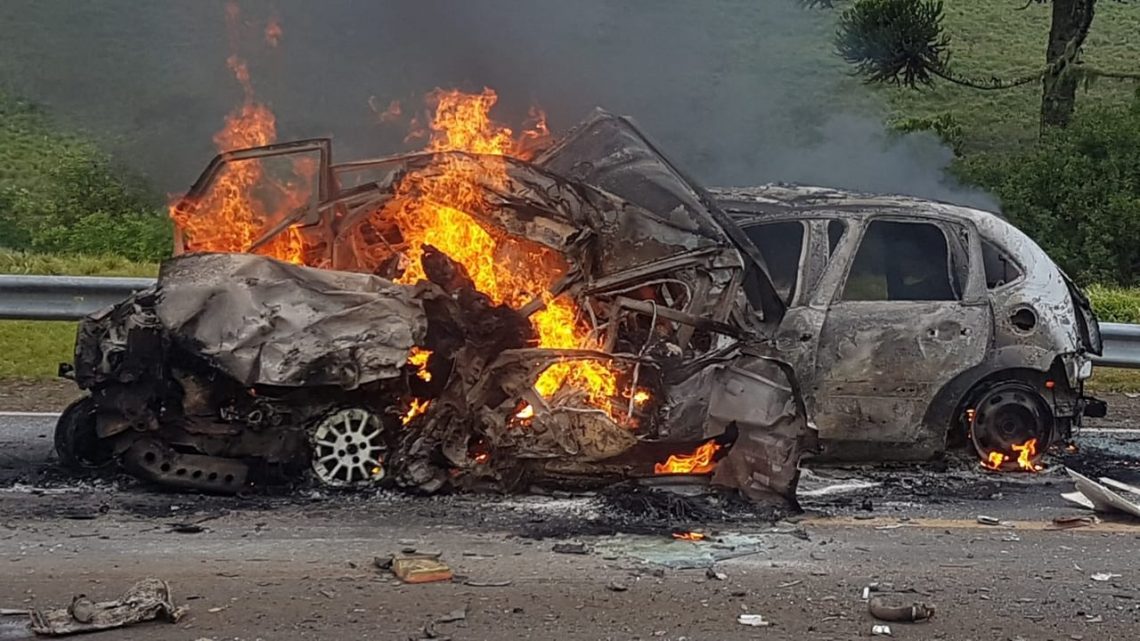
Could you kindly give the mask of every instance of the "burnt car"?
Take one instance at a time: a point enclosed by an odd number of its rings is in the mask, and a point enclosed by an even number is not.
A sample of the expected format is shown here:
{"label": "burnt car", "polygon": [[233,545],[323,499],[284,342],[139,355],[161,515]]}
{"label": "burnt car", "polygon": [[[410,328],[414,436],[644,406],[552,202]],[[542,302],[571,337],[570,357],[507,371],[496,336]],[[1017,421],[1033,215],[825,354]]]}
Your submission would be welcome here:
{"label": "burnt car", "polygon": [[1000,216],[971,208],[901,196],[877,196],[817,187],[770,185],[752,188],[715,190],[715,198],[764,254],[772,280],[787,308],[775,338],[781,356],[792,363],[802,383],[808,410],[819,430],[823,460],[924,459],[968,438],[985,464],[996,469],[1032,468],[1048,446],[1068,441],[1084,415],[1104,416],[1105,404],[1084,394],[1084,383],[1091,373],[1091,355],[1102,354],[1099,326],[1086,297],[1035,242]]}
{"label": "burnt car", "polygon": [[600,112],[529,159],[448,149],[334,165],[329,140],[318,139],[219,154],[172,213],[179,226],[176,256],[163,264],[156,286],[81,322],[71,376],[88,393],[61,416],[55,440],[61,460],[74,466],[119,463],[138,476],[177,487],[229,493],[256,483],[305,477],[336,486],[387,484],[418,491],[486,487],[509,490],[541,482],[592,484],[659,475],[691,475],[756,500],[794,504],[800,459],[818,448],[792,366],[775,355],[774,339],[786,309],[770,279],[761,252],[706,192],[681,172],[627,119]]}

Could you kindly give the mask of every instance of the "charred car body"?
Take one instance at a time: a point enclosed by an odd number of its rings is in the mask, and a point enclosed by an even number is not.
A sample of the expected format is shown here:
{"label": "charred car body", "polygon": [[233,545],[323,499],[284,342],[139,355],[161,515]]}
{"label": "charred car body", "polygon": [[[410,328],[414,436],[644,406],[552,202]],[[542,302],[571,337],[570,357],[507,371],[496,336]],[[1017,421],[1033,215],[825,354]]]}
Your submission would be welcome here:
{"label": "charred car body", "polygon": [[815,187],[770,185],[762,187],[716,191],[719,202],[765,254],[772,278],[788,308],[776,339],[781,355],[792,363],[804,386],[806,401],[825,447],[820,458],[837,460],[924,459],[968,437],[985,464],[996,469],[1032,466],[1048,446],[1069,440],[1084,415],[1103,416],[1105,404],[1084,394],[1084,382],[1091,374],[1091,355],[1102,353],[1099,325],[1086,297],[1034,241],[999,216],[970,208],[900,196],[874,196]]}
{"label": "charred car body", "polygon": [[[312,204],[298,207],[247,247],[253,252],[301,230],[307,267],[248,253],[188,253],[164,262],[156,287],[85,320],[80,327],[73,376],[90,395],[69,408],[57,428],[57,447],[64,462],[96,464],[119,459],[135,474],[175,486],[233,492],[251,481],[294,476],[305,469],[333,486],[383,482],[424,491],[485,485],[509,489],[540,481],[595,482],[658,474],[701,474],[754,500],[793,501],[800,458],[817,447],[791,367],[773,356],[769,340],[784,311],[754,246],[699,187],[684,178],[627,120],[600,112],[532,161],[444,151],[332,166],[327,139],[221,154],[179,206],[198,209],[245,172],[230,163],[287,159],[296,168],[299,153],[320,158],[312,189]],[[441,214],[466,213],[496,240],[492,258],[516,272],[539,269],[530,290],[489,296],[481,275],[430,243],[408,246],[427,212],[424,193]],[[548,335],[581,330],[569,348]],[[462,175],[462,193],[435,189]],[[568,318],[550,318],[550,313],[568,309]]]}
{"label": "charred car body", "polygon": [[[173,214],[182,221],[174,258],[163,265],[157,286],[82,322],[72,375],[89,395],[64,412],[55,437],[62,461],[80,465],[120,461],[137,474],[169,485],[232,492],[251,482],[311,474],[331,486],[384,483],[431,492],[447,487],[518,488],[539,481],[595,483],[660,474],[703,475],[752,499],[793,502],[799,462],[809,452],[845,460],[925,459],[970,434],[984,460],[1010,465],[1034,438],[1028,462],[1069,433],[1091,402],[1082,395],[1089,353],[1099,353],[1097,325],[1083,297],[1032,242],[995,216],[938,203],[777,186],[708,192],[682,173],[627,119],[600,112],[530,159],[443,150],[334,165],[329,140],[320,139],[226,152],[216,157]],[[201,213],[246,212],[255,206],[286,212],[264,218],[245,237],[210,240],[224,222]],[[915,250],[909,264],[887,259],[882,243]],[[864,265],[878,266],[882,279],[863,278]],[[489,249],[478,256],[461,255],[489,240]],[[270,179],[276,165],[288,178]]]}

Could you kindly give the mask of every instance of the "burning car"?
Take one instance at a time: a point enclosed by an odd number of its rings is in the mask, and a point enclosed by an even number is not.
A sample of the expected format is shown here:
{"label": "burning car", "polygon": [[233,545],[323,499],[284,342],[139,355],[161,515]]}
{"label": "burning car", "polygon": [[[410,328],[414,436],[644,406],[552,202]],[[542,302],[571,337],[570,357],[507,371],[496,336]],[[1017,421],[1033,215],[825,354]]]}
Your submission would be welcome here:
{"label": "burning car", "polygon": [[335,162],[327,138],[267,145],[266,113],[247,103],[217,139],[223,150],[170,211],[176,223],[175,257],[163,264],[157,285],[81,323],[71,375],[88,393],[61,416],[55,440],[61,460],[74,466],[120,462],[139,476],[175,486],[222,492],[306,475],[333,486],[385,484],[427,492],[486,486],[507,490],[541,482],[588,485],[659,476],[707,481],[754,499],[793,503],[800,459],[813,453],[830,460],[924,460],[967,438],[990,468],[1034,469],[1046,448],[1069,437],[1083,415],[1103,413],[1105,406],[1082,391],[1101,338],[1087,299],[1030,239],[994,214],[900,196],[869,196],[819,188],[778,186],[708,191],[683,173],[629,120],[600,111],[555,142],[541,123],[517,136],[486,117],[495,95],[440,92],[426,151],[372,160]]}
{"label": "burning car", "polygon": [[874,196],[815,187],[771,186],[715,191],[719,203],[762,251],[773,281],[787,309],[775,338],[781,356],[793,364],[824,447],[821,460],[926,459],[957,441],[971,440],[984,464],[994,469],[1035,469],[1040,456],[1052,445],[1068,441],[1084,415],[1104,416],[1105,404],[1084,394],[1084,382],[1091,374],[1091,355],[1102,353],[1099,325],[1086,297],[1033,240],[997,215],[969,208],[899,196]]}
{"label": "burning car", "polygon": [[330,141],[318,139],[229,151],[218,155],[171,213],[178,224],[177,256],[163,264],[156,286],[85,320],[80,327],[72,376],[89,394],[63,413],[55,441],[62,461],[77,465],[118,461],[137,475],[168,485],[223,492],[307,472],[324,484],[343,486],[382,483],[426,492],[487,485],[508,490],[541,481],[581,484],[660,475],[693,475],[752,499],[793,503],[800,459],[818,447],[793,370],[771,344],[785,311],[758,248],[699,185],[684,175],[628,120],[600,111],[556,143],[513,138],[469,113],[470,103],[442,97],[428,151],[375,160],[333,164]]}

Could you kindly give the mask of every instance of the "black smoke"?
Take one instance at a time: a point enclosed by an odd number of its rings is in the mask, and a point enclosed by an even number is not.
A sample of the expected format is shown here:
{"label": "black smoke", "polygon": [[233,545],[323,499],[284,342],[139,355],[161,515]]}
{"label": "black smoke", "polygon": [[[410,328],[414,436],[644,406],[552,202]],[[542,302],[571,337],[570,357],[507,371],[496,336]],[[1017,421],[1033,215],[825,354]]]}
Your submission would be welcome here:
{"label": "black smoke", "polygon": [[[400,100],[406,112],[423,108],[423,96],[434,87],[493,88],[500,94],[499,119],[520,123],[533,104],[543,107],[555,131],[571,126],[596,105],[632,116],[689,171],[712,186],[787,181],[918,195],[996,209],[992,197],[951,183],[943,171],[953,155],[929,134],[899,136],[885,132],[881,107],[832,54],[830,14],[802,10],[793,0],[526,0],[246,0],[240,3],[243,23],[236,39],[227,37],[224,1],[142,2],[135,0],[6,0],[0,4],[0,88],[43,103],[56,115],[98,136],[118,157],[166,192],[184,191],[214,152],[211,137],[242,95],[224,61],[235,50],[249,61],[258,98],[273,106],[282,139],[332,134],[337,158],[383,155],[405,149],[406,123],[383,125],[371,106]],[[278,48],[269,47],[262,34],[267,21],[276,15],[285,31]]]}

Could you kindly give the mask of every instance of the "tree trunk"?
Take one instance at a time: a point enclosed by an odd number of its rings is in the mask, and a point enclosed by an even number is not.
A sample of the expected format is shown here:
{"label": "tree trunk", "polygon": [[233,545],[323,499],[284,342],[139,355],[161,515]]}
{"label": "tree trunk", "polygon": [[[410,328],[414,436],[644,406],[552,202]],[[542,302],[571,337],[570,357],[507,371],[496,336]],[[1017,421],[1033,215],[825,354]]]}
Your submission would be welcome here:
{"label": "tree trunk", "polygon": [[1070,122],[1075,106],[1075,95],[1080,80],[1077,74],[1068,72],[1068,67],[1076,61],[1075,56],[1065,59],[1068,53],[1079,49],[1086,37],[1092,22],[1095,0],[1052,0],[1052,18],[1046,57],[1048,67],[1043,80],[1043,95],[1041,109],[1041,126],[1042,134],[1048,127],[1065,127]]}

